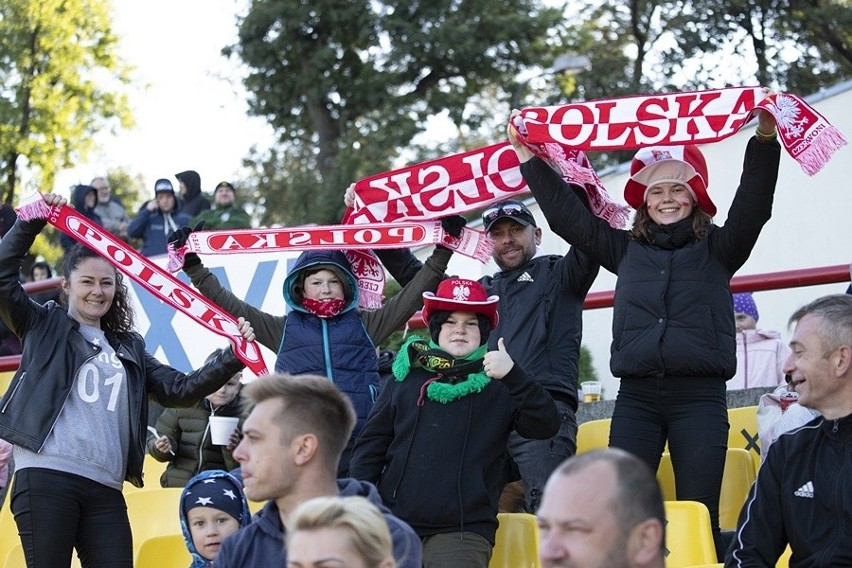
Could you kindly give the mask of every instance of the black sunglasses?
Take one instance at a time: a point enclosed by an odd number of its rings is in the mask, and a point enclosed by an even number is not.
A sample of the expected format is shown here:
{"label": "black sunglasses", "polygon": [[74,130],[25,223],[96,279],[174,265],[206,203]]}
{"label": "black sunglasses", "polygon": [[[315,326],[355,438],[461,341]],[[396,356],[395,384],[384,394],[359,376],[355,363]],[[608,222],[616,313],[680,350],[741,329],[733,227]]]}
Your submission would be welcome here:
{"label": "black sunglasses", "polygon": [[487,223],[499,217],[504,216],[513,217],[523,215],[531,215],[524,205],[516,203],[510,203],[506,204],[501,204],[487,209],[483,212],[482,217],[483,221]]}

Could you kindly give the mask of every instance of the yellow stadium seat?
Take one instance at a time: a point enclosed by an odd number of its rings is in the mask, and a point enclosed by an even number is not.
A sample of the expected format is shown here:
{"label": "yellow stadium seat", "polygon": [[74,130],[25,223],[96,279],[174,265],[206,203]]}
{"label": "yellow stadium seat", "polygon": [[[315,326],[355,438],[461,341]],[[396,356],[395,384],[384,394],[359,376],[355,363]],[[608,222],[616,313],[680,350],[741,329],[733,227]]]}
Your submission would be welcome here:
{"label": "yellow stadium seat", "polygon": [[179,518],[179,502],[182,488],[157,488],[132,492],[125,495],[127,509],[133,536],[134,554],[138,552],[139,548],[144,541],[156,536],[177,535],[182,535]]}
{"label": "yellow stadium seat", "polygon": [[[746,450],[739,448],[729,448],[726,453],[726,459],[722,483],[719,512],[720,518],[720,529],[725,530],[732,530],[736,528],[740,511],[746,499],[756,474],[752,457]],[[662,456],[656,476],[661,488],[664,501],[676,501],[676,486],[670,453],[665,452]]]}
{"label": "yellow stadium seat", "polygon": [[[7,495],[2,508],[0,511],[0,566],[3,566],[6,559],[9,554],[16,546],[20,547],[20,540],[18,534],[17,527],[10,509],[10,495]],[[23,557],[23,552],[21,551],[21,557]]]}
{"label": "yellow stadium seat", "polygon": [[135,568],[185,568],[191,564],[192,558],[186,546],[183,536],[179,534],[154,537],[148,539],[141,543],[136,557]]}
{"label": "yellow stadium seat", "polygon": [[0,396],[2,396],[8,389],[10,385],[16,371],[6,371],[4,372],[0,372]]}
{"label": "yellow stadium seat", "polygon": [[737,525],[739,514],[751,488],[756,476],[754,460],[748,451],[740,448],[729,448],[726,453],[726,461],[723,476],[719,510],[719,520],[721,530],[734,530]]}
{"label": "yellow stadium seat", "polygon": [[144,457],[143,466],[143,475],[144,485],[143,489],[161,488],[160,480],[161,476],[168,466],[169,462],[160,462],[150,455],[146,453]]}
{"label": "yellow stadium seat", "polygon": [[703,504],[693,501],[665,501],[666,527],[666,553],[665,564],[666,568],[682,568],[690,566],[717,562],[715,547],[711,530],[709,512]]}
{"label": "yellow stadium seat", "polygon": [[26,568],[26,561],[22,545],[19,543],[7,551],[3,565],[4,568]]}
{"label": "yellow stadium seat", "polygon": [[739,448],[744,449],[750,453],[754,462],[755,472],[760,467],[760,446],[757,423],[757,406],[746,406],[748,407],[732,408],[728,408],[728,417],[730,425],[728,440],[728,448]]}
{"label": "yellow stadium seat", "polygon": [[609,444],[609,436],[611,419],[600,419],[586,422],[579,424],[577,436],[577,454],[586,452],[597,449],[607,448]]}
{"label": "yellow stadium seat", "polygon": [[656,475],[656,477],[661,489],[664,501],[672,501],[676,500],[676,489],[674,473],[670,454],[667,452],[663,452],[661,459]]}
{"label": "yellow stadium seat", "polygon": [[257,513],[266,505],[266,501],[259,502],[248,500],[249,509],[252,515]]}
{"label": "yellow stadium seat", "polygon": [[789,568],[789,563],[791,556],[792,552],[790,546],[788,545],[777,562],[774,568]]}
{"label": "yellow stadium seat", "polygon": [[498,519],[499,523],[489,568],[541,568],[538,556],[538,530],[536,516],[526,513],[498,513]]}

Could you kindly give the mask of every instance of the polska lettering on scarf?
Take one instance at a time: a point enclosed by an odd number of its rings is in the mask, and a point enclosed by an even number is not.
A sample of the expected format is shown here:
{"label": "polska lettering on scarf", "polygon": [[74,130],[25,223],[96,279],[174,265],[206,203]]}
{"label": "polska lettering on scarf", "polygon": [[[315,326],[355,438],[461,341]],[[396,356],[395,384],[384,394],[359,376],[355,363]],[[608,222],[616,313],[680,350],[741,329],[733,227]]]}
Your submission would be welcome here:
{"label": "polska lettering on scarf", "polygon": [[294,250],[350,250],[368,247],[372,249],[387,249],[420,246],[439,243],[452,250],[483,262],[487,262],[493,249],[493,244],[482,231],[464,227],[460,237],[453,237],[444,231],[439,221],[423,221],[386,225],[381,224],[361,225],[337,225],[291,228],[250,229],[219,231],[197,231],[190,233],[184,246],[178,249],[168,244],[168,271],[175,272],[182,267],[186,253],[207,254],[226,254],[259,253]]}
{"label": "polska lettering on scarf", "polygon": [[531,143],[554,142],[576,148],[604,150],[644,147],[660,144],[695,144],[717,140],[735,133],[751,118],[750,113],[765,94],[759,89],[745,88],[736,93],[713,91],[681,93],[671,95],[626,97],[555,106],[526,108],[520,113],[527,130],[526,140]]}
{"label": "polska lettering on scarf", "polygon": [[377,225],[367,227],[339,226],[317,227],[310,230],[285,228],[266,231],[242,230],[205,233],[201,232],[191,233],[188,240],[197,241],[196,246],[204,246],[201,241],[206,240],[206,247],[224,253],[241,253],[250,250],[264,250],[283,248],[304,248],[312,250],[331,249],[339,249],[341,245],[379,245],[392,248],[427,239],[426,228],[423,224],[409,224],[391,226]]}
{"label": "polska lettering on scarf", "polygon": [[261,376],[268,373],[258,346],[255,342],[248,342],[241,335],[236,319],[119,240],[66,204],[60,207],[46,205],[39,193],[27,197],[16,210],[22,220],[45,219],[59,230],[97,252],[121,272],[134,280],[149,292],[187,315],[213,332],[228,338],[234,343],[234,352],[256,375]]}
{"label": "polska lettering on scarf", "polygon": [[[733,135],[753,119],[753,111],[760,109],[772,114],[777,126],[778,137],[782,145],[809,176],[817,173],[838,149],[847,143],[842,133],[813,108],[796,95],[784,93],[767,94],[762,87],[737,87],[695,92],[625,97],[546,107],[525,108],[513,121],[522,142],[540,157],[554,165],[559,161],[552,151],[562,146],[583,150],[606,150],[653,146],[659,144],[699,144],[716,142]],[[556,168],[565,176],[571,176],[564,168]]]}
{"label": "polska lettering on scarf", "polygon": [[391,171],[359,180],[355,185],[355,206],[343,222],[350,224],[387,223],[409,220],[432,219],[449,215],[462,214],[505,199],[527,189],[520,172],[518,159],[510,145],[504,142]]}

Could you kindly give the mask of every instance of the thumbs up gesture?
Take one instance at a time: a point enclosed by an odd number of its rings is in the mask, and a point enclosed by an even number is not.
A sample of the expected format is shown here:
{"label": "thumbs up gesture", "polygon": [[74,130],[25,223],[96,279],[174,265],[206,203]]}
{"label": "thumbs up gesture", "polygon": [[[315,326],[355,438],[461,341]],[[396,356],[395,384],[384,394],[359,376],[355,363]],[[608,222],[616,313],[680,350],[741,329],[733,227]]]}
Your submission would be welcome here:
{"label": "thumbs up gesture", "polygon": [[498,349],[495,351],[490,351],[486,353],[483,360],[484,370],[487,376],[493,379],[498,380],[502,379],[514,366],[514,362],[505,349],[504,340],[501,336],[498,341]]}

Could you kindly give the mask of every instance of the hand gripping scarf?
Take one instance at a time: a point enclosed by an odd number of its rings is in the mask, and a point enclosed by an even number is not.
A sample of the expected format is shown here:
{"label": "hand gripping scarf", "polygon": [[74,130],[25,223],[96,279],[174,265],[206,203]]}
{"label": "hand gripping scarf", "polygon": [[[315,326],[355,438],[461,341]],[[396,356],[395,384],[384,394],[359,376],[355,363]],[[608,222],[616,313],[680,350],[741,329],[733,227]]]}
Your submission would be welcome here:
{"label": "hand gripping scarf", "polygon": [[235,318],[159,267],[104,229],[69,206],[47,206],[39,193],[27,197],[17,209],[18,216],[23,220],[43,219],[64,233],[99,253],[102,257],[159,299],[188,316],[208,329],[231,340],[236,355],[257,376],[267,375],[268,371],[256,342],[248,342],[241,335]]}

